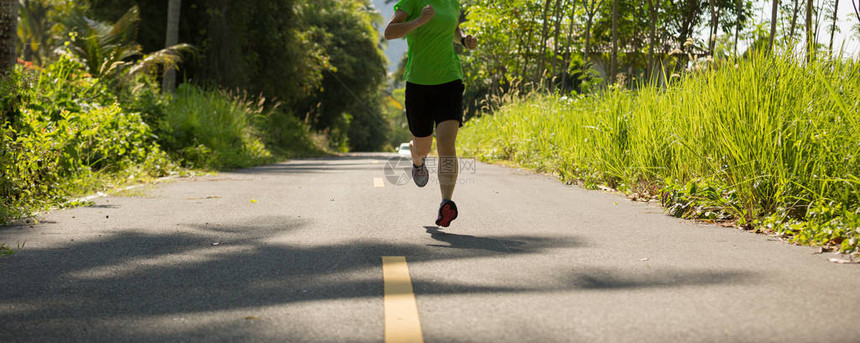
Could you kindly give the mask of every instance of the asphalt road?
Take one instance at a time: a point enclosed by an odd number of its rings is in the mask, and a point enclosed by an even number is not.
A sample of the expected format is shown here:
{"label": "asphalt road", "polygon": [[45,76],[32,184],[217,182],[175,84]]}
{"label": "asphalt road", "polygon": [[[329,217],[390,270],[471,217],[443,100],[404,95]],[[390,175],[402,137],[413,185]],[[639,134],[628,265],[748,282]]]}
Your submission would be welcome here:
{"label": "asphalt road", "polygon": [[860,266],[834,264],[813,248],[793,246],[770,237],[668,217],[655,205],[631,202],[618,195],[565,186],[552,178],[514,169],[481,164],[465,166],[455,197],[461,216],[444,230],[433,226],[439,199],[438,187],[394,186],[400,174],[383,170],[391,155],[367,154],[339,158],[304,160],[166,183],[126,196],[99,198],[94,206],[50,212],[38,224],[0,228],[0,241],[14,245],[26,241],[24,250],[0,260],[0,342],[215,342],[381,342],[384,330],[382,256],[403,256],[407,259],[424,339],[431,342],[860,342]]}

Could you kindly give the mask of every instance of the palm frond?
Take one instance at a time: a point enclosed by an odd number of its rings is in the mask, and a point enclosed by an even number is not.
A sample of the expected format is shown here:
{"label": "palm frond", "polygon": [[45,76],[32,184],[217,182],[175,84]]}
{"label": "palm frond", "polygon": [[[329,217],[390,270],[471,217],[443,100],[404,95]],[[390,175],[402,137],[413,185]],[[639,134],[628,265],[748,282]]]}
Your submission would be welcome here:
{"label": "palm frond", "polygon": [[136,5],[131,8],[116,22],[112,25],[105,27],[103,32],[100,32],[103,44],[120,44],[123,42],[129,42],[134,40],[137,33],[138,25],[140,20],[138,7]]}
{"label": "palm frond", "polygon": [[134,41],[139,21],[139,12],[136,6],[130,9],[116,22],[112,24],[102,22],[88,18],[81,10],[76,10],[64,18],[64,24],[73,38],[69,44],[67,50],[83,63],[91,74],[98,77],[105,76],[112,77],[120,76],[117,71],[125,62],[141,53],[142,47]]}
{"label": "palm frond", "polygon": [[152,53],[145,56],[144,58],[129,69],[129,75],[134,76],[144,72],[149,74],[156,73],[161,66],[164,69],[178,69],[178,64],[183,62],[183,55],[188,54],[192,54],[195,52],[195,48],[191,45],[182,43]]}

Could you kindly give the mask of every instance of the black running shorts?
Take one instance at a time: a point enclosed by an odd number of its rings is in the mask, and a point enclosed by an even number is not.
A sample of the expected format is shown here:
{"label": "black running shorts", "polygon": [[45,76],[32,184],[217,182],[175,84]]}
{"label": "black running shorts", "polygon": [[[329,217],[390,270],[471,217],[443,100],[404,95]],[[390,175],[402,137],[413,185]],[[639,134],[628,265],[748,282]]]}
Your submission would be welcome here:
{"label": "black running shorts", "polygon": [[407,82],[405,96],[408,123],[411,133],[416,137],[427,137],[432,135],[435,126],[442,122],[449,120],[457,120],[462,127],[463,119],[463,95],[465,87],[461,80],[456,80],[448,83],[437,85],[420,85]]}

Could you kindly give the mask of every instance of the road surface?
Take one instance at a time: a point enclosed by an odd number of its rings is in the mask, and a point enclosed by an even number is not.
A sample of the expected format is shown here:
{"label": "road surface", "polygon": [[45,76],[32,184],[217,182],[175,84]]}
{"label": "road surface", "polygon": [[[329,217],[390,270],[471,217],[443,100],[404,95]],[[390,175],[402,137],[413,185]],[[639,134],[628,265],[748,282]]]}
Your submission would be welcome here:
{"label": "road surface", "polygon": [[[385,171],[392,154],[358,154],[345,157],[302,160],[160,184],[129,195],[98,198],[93,206],[57,211],[44,215],[38,224],[0,228],[0,241],[14,245],[26,242],[23,250],[0,260],[0,342],[384,342],[387,282],[411,284],[411,292],[401,292],[416,304],[419,336],[428,342],[859,342],[860,266],[832,264],[814,248],[793,246],[771,237],[671,218],[655,205],[631,202],[618,195],[565,186],[552,178],[517,169],[465,162],[455,197],[461,216],[447,229],[433,227],[440,198],[434,180],[422,190],[409,183],[397,187],[399,169]],[[406,280],[383,279],[383,257],[403,257]]]}

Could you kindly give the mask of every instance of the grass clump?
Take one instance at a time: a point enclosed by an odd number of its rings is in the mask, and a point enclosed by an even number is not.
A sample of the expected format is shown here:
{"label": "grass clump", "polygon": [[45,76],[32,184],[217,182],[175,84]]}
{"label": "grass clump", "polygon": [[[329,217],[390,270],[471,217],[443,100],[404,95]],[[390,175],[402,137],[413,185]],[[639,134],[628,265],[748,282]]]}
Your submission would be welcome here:
{"label": "grass clump", "polygon": [[17,248],[13,248],[5,243],[0,243],[0,258],[12,255],[24,248],[24,243],[18,243]]}
{"label": "grass clump", "polygon": [[194,85],[183,84],[177,90],[166,106],[161,124],[162,135],[160,139],[163,145],[189,167],[216,170],[249,167],[273,162],[277,159],[317,154],[322,151],[312,142],[309,128],[291,114],[282,111],[276,105],[266,106],[265,99],[256,100],[244,94],[207,90]]}
{"label": "grass clump", "polygon": [[230,99],[225,93],[206,91],[196,86],[183,84],[176,91],[166,108],[163,131],[167,134],[162,140],[168,149],[177,153],[189,166],[212,169],[239,168],[270,162],[272,157],[251,124],[258,113],[251,111],[241,103]]}
{"label": "grass clump", "polygon": [[817,62],[805,67],[787,58],[757,57],[734,65],[716,65],[686,77],[668,88],[644,87],[636,91],[610,89],[593,96],[572,98],[541,95],[508,104],[494,115],[486,115],[467,124],[461,142],[464,152],[485,160],[510,160],[526,167],[556,173],[564,180],[579,182],[589,187],[604,185],[641,197],[660,198],[671,214],[679,217],[733,222],[743,227],[782,235],[794,243],[816,245],[838,245],[843,252],[857,252],[860,244],[860,116],[860,65],[854,62]]}

